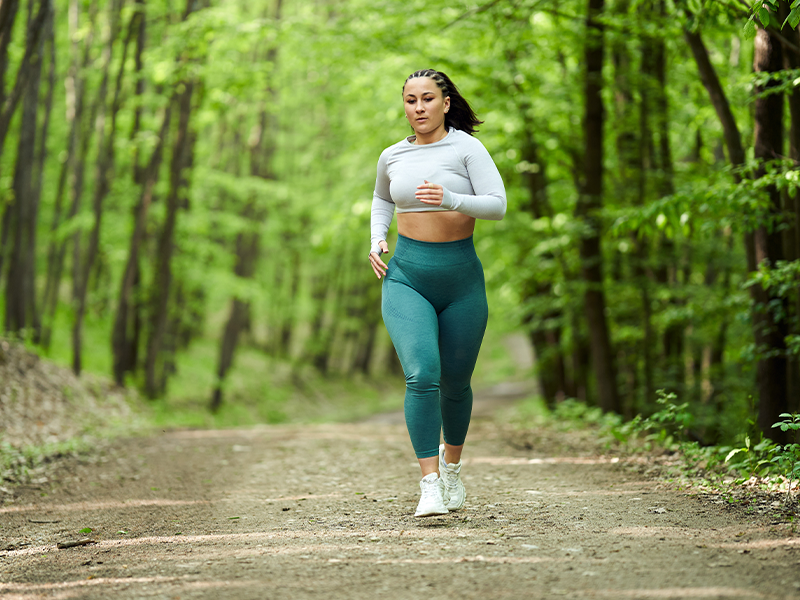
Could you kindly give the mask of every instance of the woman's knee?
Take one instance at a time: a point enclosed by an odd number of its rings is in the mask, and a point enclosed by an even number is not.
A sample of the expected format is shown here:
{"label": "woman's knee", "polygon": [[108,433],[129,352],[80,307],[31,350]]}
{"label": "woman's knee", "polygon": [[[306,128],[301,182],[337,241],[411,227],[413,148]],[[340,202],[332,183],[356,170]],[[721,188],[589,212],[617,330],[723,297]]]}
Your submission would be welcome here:
{"label": "woman's knee", "polygon": [[440,370],[439,365],[426,363],[421,363],[412,366],[406,370],[405,374],[406,384],[408,388],[421,391],[439,390]]}

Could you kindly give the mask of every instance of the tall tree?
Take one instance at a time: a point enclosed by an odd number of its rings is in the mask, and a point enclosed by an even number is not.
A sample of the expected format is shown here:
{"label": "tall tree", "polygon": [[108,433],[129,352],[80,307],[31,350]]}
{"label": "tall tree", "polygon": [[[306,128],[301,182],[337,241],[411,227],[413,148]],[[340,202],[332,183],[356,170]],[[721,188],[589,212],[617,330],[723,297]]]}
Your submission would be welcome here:
{"label": "tall tree", "polygon": [[11,211],[10,226],[12,236],[5,296],[6,300],[5,327],[7,331],[18,333],[30,327],[36,339],[39,335],[40,323],[35,294],[36,244],[36,232],[38,217],[38,206],[37,187],[33,181],[38,137],[38,114],[42,59],[51,8],[49,0],[40,0],[37,17],[33,18],[33,2],[29,3],[26,53],[32,57],[24,68],[28,71],[24,80],[24,96],[27,101],[24,105],[19,135],[16,165],[13,180],[14,203],[6,210]]}
{"label": "tall tree", "polygon": [[585,168],[583,181],[574,215],[583,225],[579,245],[582,272],[586,289],[584,295],[585,308],[589,329],[592,362],[597,388],[598,405],[605,411],[622,412],[617,388],[615,363],[607,318],[603,278],[602,225],[599,212],[602,208],[603,178],[604,109],[602,99],[603,80],[602,73],[604,58],[604,26],[601,19],[604,9],[604,0],[588,0],[584,56],[585,68],[584,91],[585,110],[584,119],[584,152]]}
{"label": "tall tree", "polygon": [[[138,28],[138,20],[143,17],[142,12],[135,12],[131,17],[127,36],[123,43],[122,55],[110,106],[104,101],[107,93],[113,50],[120,27],[121,13],[125,0],[114,0],[109,8],[110,33],[104,51],[102,75],[99,91],[99,96],[104,99],[101,103],[96,124],[96,133],[98,152],[96,161],[92,207],[94,215],[94,222],[91,230],[86,254],[79,277],[75,302],[75,317],[73,325],[73,371],[77,374],[81,373],[82,333],[89,282],[98,252],[105,198],[108,194],[114,166],[117,118],[121,107],[121,94],[129,43],[134,33]],[[106,117],[110,110],[110,126],[106,126]]]}
{"label": "tall tree", "polygon": [[[177,114],[177,125],[169,169],[169,190],[165,199],[166,215],[158,240],[155,275],[150,295],[150,317],[144,369],[145,373],[144,391],[149,397],[153,398],[163,393],[166,387],[167,372],[164,368],[165,342],[168,332],[174,278],[172,260],[175,250],[175,234],[179,212],[188,208],[187,197],[197,135],[191,121],[198,104],[195,93],[198,89],[201,96],[203,83],[194,74],[188,74],[177,83],[174,101]],[[206,3],[188,0],[183,16],[184,22],[196,11],[206,7]],[[181,67],[188,70],[189,65],[196,62],[200,57],[186,55],[180,58]]]}
{"label": "tall tree", "polygon": [[[765,436],[781,441],[786,438],[784,433],[771,427],[788,408],[786,337],[788,333],[786,314],[786,299],[757,282],[750,288],[753,301],[753,326],[758,355],[756,381],[758,389],[758,425]],[[764,93],[777,83],[773,81],[756,88],[754,156],[761,161],[755,176],[762,177],[767,174],[766,162],[778,159],[783,155],[783,113],[784,99],[782,93]],[[782,234],[777,224],[782,219],[781,194],[773,183],[765,187],[769,202],[764,213],[760,215],[755,230],[747,233],[745,241],[749,271],[754,272],[761,266],[773,266],[784,257]],[[759,29],[755,38],[754,71],[764,73],[775,73],[783,69],[783,59],[781,45],[777,37],[764,29]]]}

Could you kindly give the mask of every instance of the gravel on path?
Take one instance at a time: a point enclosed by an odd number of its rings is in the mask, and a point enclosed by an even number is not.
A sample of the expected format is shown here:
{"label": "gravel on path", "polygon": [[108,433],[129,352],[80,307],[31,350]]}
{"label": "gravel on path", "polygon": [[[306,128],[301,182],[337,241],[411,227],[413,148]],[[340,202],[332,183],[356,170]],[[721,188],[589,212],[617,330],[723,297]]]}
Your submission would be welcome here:
{"label": "gravel on path", "polygon": [[[349,424],[265,426],[250,429],[166,432],[155,437],[120,440],[89,457],[64,459],[51,483],[19,489],[13,502],[0,505],[0,599],[19,600],[46,598],[185,599],[199,598],[272,599],[323,598],[460,599],[551,598],[713,598],[800,599],[800,540],[785,523],[773,522],[769,514],[752,516],[634,472],[566,433],[556,446],[551,435],[526,435],[530,449],[513,443],[514,431],[500,422],[479,417],[471,429],[462,472],[468,495],[466,508],[443,517],[413,518],[418,495],[418,471],[404,426],[390,421]],[[87,539],[94,542],[58,550],[57,543]]]}

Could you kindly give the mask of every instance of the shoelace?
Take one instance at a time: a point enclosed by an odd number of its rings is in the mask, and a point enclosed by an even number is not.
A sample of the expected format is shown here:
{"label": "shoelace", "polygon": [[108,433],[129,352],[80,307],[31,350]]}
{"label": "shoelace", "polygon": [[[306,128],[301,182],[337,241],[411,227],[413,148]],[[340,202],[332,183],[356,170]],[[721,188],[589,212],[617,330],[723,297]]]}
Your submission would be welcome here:
{"label": "shoelace", "polygon": [[436,489],[439,484],[437,480],[429,482],[423,482],[422,491],[422,498],[427,499],[431,497],[436,495],[437,489]]}
{"label": "shoelace", "polygon": [[443,477],[445,485],[449,490],[453,489],[457,489],[457,485],[458,475],[460,472],[461,465],[459,464],[451,468],[449,465],[445,465],[445,468],[440,470],[444,471],[444,477]]}

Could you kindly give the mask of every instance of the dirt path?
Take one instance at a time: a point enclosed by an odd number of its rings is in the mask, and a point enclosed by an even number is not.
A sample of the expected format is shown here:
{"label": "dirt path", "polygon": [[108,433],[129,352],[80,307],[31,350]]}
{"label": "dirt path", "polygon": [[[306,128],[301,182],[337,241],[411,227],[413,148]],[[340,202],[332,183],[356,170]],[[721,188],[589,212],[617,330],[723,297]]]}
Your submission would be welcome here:
{"label": "dirt path", "polygon": [[[585,455],[574,439],[535,436],[532,450],[515,450],[508,428],[482,417],[474,422],[463,473],[469,496],[465,510],[442,517],[413,519],[418,493],[418,474],[404,428],[389,420],[346,425],[261,427],[252,430],[171,432],[154,438],[121,440],[89,460],[64,462],[55,483],[19,490],[14,502],[0,508],[0,596],[4,599],[63,598],[268,598],[272,599],[321,598],[459,598],[800,598],[800,537],[793,536],[785,524],[771,524],[769,514],[746,518],[741,511],[728,509],[721,500],[701,498],[640,477],[608,457]],[[57,550],[57,542],[93,537],[93,545]]]}

